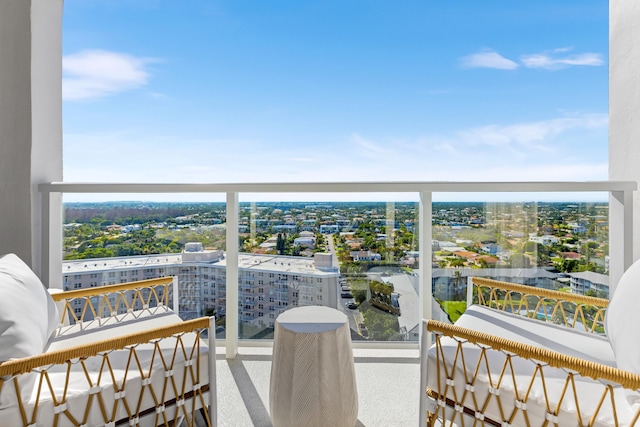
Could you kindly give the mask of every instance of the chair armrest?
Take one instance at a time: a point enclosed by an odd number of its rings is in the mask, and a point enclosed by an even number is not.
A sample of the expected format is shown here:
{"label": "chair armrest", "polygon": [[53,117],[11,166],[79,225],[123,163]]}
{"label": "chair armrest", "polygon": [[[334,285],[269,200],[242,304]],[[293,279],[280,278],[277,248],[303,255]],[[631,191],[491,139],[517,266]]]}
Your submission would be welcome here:
{"label": "chair armrest", "polygon": [[85,344],[25,358],[9,360],[0,364],[0,382],[2,377],[18,375],[29,372],[37,368],[55,364],[64,364],[76,359],[85,359],[89,357],[97,356],[102,353],[121,349],[138,344],[169,337],[173,335],[209,328],[209,317],[203,317],[196,319],[177,323],[173,325],[155,328],[140,332]]}
{"label": "chair armrest", "polygon": [[97,318],[103,318],[138,310],[159,306],[170,307],[170,295],[173,281],[173,277],[160,278],[133,282],[60,292],[51,294],[53,300],[64,307],[61,313],[61,324],[73,324]]}
{"label": "chair armrest", "polygon": [[471,281],[474,291],[474,303],[496,309],[556,323],[572,328],[582,323],[588,332],[605,333],[603,324],[608,303],[607,299],[598,298],[523,285],[483,278],[473,277]]}

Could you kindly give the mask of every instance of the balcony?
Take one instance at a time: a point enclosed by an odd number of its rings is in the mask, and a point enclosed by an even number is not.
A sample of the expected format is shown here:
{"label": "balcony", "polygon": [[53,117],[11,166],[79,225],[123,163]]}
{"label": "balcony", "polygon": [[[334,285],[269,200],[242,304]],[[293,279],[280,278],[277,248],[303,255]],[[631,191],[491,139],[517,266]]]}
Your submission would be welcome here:
{"label": "balcony", "polygon": [[[610,81],[610,124],[609,179],[631,180],[623,182],[568,183],[398,183],[236,184],[169,184],[39,184],[62,179],[60,72],[60,28],[62,0],[51,2],[13,2],[16,6],[8,6],[0,18],[8,36],[0,41],[3,61],[0,82],[4,95],[0,101],[0,132],[4,151],[0,159],[0,168],[3,172],[2,198],[12,203],[2,203],[0,232],[5,252],[16,251],[32,258],[34,267],[46,283],[60,284],[60,194],[77,192],[96,193],[218,193],[226,194],[229,213],[237,214],[238,194],[242,192],[358,192],[363,191],[416,192],[421,206],[420,218],[426,226],[420,230],[420,240],[427,243],[431,236],[431,201],[433,192],[503,192],[604,191],[610,194],[611,287],[634,259],[633,248],[638,249],[638,232],[634,232],[633,195],[639,175],[637,166],[639,127],[632,117],[639,105],[638,82],[635,72],[640,54],[636,44],[637,34],[634,26],[639,14],[634,2],[611,0]],[[416,425],[417,417],[403,415],[417,413],[417,355],[415,348],[393,349],[398,343],[354,343],[360,394],[360,425]],[[233,326],[218,350],[221,389],[230,391],[220,396],[220,425],[268,425],[267,397],[269,349],[260,348],[261,342],[243,342],[237,339],[237,330]],[[238,281],[237,248],[229,248],[227,286],[218,290],[231,318],[238,318]],[[422,317],[431,317],[430,290],[431,266],[425,265],[420,270],[421,290],[418,303]],[[228,242],[237,237],[237,215],[231,215]],[[422,244],[422,258],[430,256],[430,246]],[[31,5],[33,9],[31,27],[28,18]],[[40,194],[35,189],[39,185],[43,197],[40,205]],[[25,13],[16,13],[19,3]],[[16,116],[26,119],[18,122]]]}
{"label": "balcony", "polygon": [[[465,183],[437,183],[425,182],[385,183],[208,184],[86,184],[54,183],[41,185],[40,190],[47,199],[54,200],[59,194],[84,193],[220,193],[225,195],[227,217],[226,242],[238,241],[240,195],[244,193],[292,193],[388,193],[390,198],[399,193],[413,193],[418,212],[412,224],[419,232],[419,259],[433,258],[433,246],[425,243],[433,240],[433,224],[437,222],[432,209],[433,194],[443,192],[470,193],[474,201],[495,193],[525,194],[524,200],[535,200],[539,195],[560,192],[579,194],[597,192],[609,195],[609,210],[610,276],[612,284],[630,263],[630,234],[626,228],[633,213],[629,200],[636,187],[634,182]],[[219,388],[226,391],[219,394],[219,425],[269,425],[268,394],[271,353],[269,340],[250,340],[238,335],[238,322],[249,324],[257,318],[252,301],[247,301],[246,297],[256,297],[249,290],[253,288],[240,273],[240,255],[237,247],[227,245],[225,249],[226,283],[226,299],[217,303],[224,305],[227,322],[225,339],[220,341],[218,350]],[[352,331],[360,404],[359,425],[415,425],[419,423],[420,391],[420,361],[417,341],[393,341],[389,342],[364,340],[359,334],[360,326],[353,324]],[[431,263],[422,263],[416,271],[420,286],[414,301],[417,318],[432,318],[435,314],[431,291],[439,286]],[[57,240],[60,225],[51,220],[45,224],[50,233],[43,236],[43,264],[52,283],[60,283],[60,250],[49,243]],[[286,280],[277,280],[269,294],[276,301],[288,301],[290,296]],[[270,305],[264,313],[273,313],[293,307],[290,303],[282,307]],[[51,217],[50,204],[45,204],[42,214],[45,219]],[[338,306],[344,305],[338,297]],[[506,279],[498,274],[497,279]]]}

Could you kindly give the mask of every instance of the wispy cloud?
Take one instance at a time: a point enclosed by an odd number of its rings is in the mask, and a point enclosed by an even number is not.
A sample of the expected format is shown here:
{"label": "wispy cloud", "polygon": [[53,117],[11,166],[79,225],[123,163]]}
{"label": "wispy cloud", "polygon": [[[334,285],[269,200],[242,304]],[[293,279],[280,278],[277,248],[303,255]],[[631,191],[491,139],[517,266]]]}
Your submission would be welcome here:
{"label": "wispy cloud", "polygon": [[524,54],[519,57],[519,63],[507,58],[492,50],[489,50],[465,56],[459,59],[461,65],[466,68],[490,68],[508,70],[514,70],[520,67],[521,63],[524,67],[531,68],[554,70],[576,66],[600,66],[605,64],[602,54],[590,52],[575,54],[568,54],[574,47],[562,47],[540,53],[530,54]]}
{"label": "wispy cloud", "polygon": [[63,57],[63,100],[83,100],[100,98],[122,92],[139,88],[147,84],[151,74],[147,69],[148,64],[158,60],[137,57],[124,53],[101,50],[86,50],[72,54]]}
{"label": "wispy cloud", "polygon": [[299,163],[309,163],[317,161],[317,159],[312,157],[290,157],[285,159],[287,161]]}
{"label": "wispy cloud", "polygon": [[606,128],[608,123],[608,116],[604,114],[590,114],[588,115],[578,115],[571,117],[565,117],[534,122],[520,123],[509,125],[490,125],[474,128],[460,132],[460,136],[462,140],[472,145],[480,145],[499,146],[516,145],[527,146],[540,151],[549,151],[552,143],[552,138],[573,129],[591,129]]}
{"label": "wispy cloud", "polygon": [[[606,143],[608,118],[606,114],[562,113],[547,120],[517,122],[489,123],[483,126],[457,128],[432,134],[392,136],[369,135],[366,130],[326,141],[319,152],[315,144],[297,145],[295,154],[288,148],[262,150],[276,145],[273,141],[248,139],[195,139],[166,133],[158,134],[157,129],[133,129],[91,134],[65,134],[65,181],[84,181],[88,175],[96,182],[252,182],[420,181],[511,181],[598,180],[607,178]],[[86,163],[88,157],[100,158],[101,162]],[[214,157],[193,154],[215,152]],[[261,199],[264,194],[250,196]],[[177,146],[189,148],[176,150]]]}
{"label": "wispy cloud", "polygon": [[485,51],[465,56],[460,59],[460,65],[466,68],[490,68],[508,70],[512,70],[516,69],[520,66],[515,62],[502,56],[494,51]]}
{"label": "wispy cloud", "polygon": [[574,66],[600,66],[605,64],[604,60],[601,54],[597,53],[585,53],[561,56],[556,53],[565,53],[567,50],[555,50],[551,53],[544,53],[524,55],[520,56],[520,60],[525,67],[532,68],[538,68],[550,70],[554,70]]}
{"label": "wispy cloud", "polygon": [[385,147],[371,140],[367,139],[363,137],[357,133],[354,133],[351,138],[352,141],[358,148],[363,150],[363,153],[369,153],[384,154],[390,151]]}

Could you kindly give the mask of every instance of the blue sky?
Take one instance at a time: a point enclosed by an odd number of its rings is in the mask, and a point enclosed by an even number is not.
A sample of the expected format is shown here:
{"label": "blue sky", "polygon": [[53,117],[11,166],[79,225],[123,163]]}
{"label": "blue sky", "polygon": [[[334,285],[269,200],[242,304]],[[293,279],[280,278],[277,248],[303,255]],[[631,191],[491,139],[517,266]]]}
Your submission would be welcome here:
{"label": "blue sky", "polygon": [[65,0],[63,21],[64,181],[133,182],[241,182],[425,180],[455,181],[607,180],[608,2],[603,0],[425,1],[328,0],[324,1],[162,0]]}

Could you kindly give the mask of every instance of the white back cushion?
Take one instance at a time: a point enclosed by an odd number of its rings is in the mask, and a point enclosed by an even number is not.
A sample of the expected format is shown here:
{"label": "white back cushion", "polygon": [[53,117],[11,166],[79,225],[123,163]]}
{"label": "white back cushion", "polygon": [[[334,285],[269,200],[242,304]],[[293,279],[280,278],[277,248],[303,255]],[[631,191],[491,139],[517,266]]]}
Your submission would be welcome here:
{"label": "white back cushion", "polygon": [[[8,254],[0,257],[0,362],[40,354],[45,350],[58,324],[58,312],[54,302],[40,280],[24,262],[14,254]],[[0,395],[0,408],[17,403],[12,395],[13,385],[7,382]],[[34,379],[31,375],[25,375],[25,381],[20,381],[22,396],[30,395],[31,391],[29,387]]]}
{"label": "white back cushion", "polygon": [[606,312],[605,325],[605,330],[613,351],[617,367],[633,373],[640,374],[640,338],[639,334],[640,326],[640,261],[637,261],[623,274],[612,295]]}

